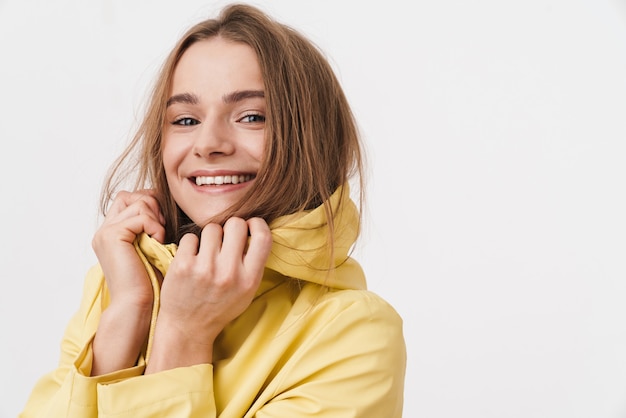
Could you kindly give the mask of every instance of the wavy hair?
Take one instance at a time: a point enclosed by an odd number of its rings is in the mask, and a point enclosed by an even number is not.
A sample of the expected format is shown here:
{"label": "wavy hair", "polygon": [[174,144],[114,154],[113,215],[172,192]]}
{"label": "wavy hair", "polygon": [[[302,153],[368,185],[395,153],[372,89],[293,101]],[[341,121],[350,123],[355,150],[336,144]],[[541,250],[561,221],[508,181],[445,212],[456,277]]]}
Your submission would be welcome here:
{"label": "wavy hair", "polygon": [[259,61],[264,83],[267,112],[266,116],[264,157],[255,181],[245,196],[238,202],[212,221],[220,223],[233,216],[248,218],[257,216],[265,219],[269,223],[280,216],[311,209],[323,204],[331,233],[333,229],[334,210],[328,203],[328,197],[340,187],[356,177],[359,196],[359,205],[363,204],[363,151],[356,122],[342,88],[328,61],[318,47],[295,30],[274,20],[257,8],[241,4],[233,4],[224,8],[217,18],[205,20],[192,26],[181,38],[166,59],[153,88],[143,120],[129,145],[113,164],[106,178],[100,200],[101,211],[105,215],[115,194],[129,178],[135,189],[150,188],[155,189],[166,221],[166,242],[178,242],[184,233],[194,229],[189,219],[178,206],[169,191],[162,160],[162,141],[167,100],[170,92],[174,70],[184,52],[194,43],[216,37],[248,45],[254,50]]}

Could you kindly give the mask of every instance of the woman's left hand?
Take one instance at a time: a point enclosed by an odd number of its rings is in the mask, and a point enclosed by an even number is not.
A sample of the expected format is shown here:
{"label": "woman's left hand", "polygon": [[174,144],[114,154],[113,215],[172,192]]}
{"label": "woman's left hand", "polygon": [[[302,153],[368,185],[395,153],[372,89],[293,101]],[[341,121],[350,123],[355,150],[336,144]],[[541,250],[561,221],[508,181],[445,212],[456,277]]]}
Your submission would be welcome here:
{"label": "woman's left hand", "polygon": [[225,222],[223,228],[217,224],[209,224],[204,227],[200,239],[192,234],[185,235],[181,240],[175,257],[163,282],[161,293],[161,305],[155,332],[152,353],[145,373],[189,365],[212,362],[212,348],[215,339],[225,326],[242,313],[251,303],[260,283],[272,243],[271,232],[266,222],[258,217],[250,219],[232,218]]}

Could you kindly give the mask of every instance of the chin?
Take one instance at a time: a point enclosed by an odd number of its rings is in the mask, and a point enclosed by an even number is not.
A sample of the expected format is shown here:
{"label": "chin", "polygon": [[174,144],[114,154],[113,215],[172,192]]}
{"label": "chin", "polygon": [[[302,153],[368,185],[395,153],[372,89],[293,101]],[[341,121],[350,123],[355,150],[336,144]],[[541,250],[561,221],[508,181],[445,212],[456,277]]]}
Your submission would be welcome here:
{"label": "chin", "polygon": [[209,213],[202,213],[190,218],[197,226],[203,227],[210,223],[214,223],[223,224],[226,220],[226,215],[225,213],[229,206],[219,211],[213,211]]}

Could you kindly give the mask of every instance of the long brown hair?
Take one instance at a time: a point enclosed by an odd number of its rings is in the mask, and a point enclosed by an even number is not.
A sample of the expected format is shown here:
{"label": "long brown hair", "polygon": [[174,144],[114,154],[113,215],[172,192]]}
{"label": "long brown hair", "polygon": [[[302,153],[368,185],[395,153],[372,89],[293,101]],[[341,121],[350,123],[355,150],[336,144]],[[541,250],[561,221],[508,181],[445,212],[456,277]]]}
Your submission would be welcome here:
{"label": "long brown hair", "polygon": [[265,130],[265,153],[263,163],[250,190],[240,201],[213,221],[222,222],[232,216],[247,218],[255,216],[264,218],[268,223],[280,216],[314,208],[323,204],[331,231],[333,227],[334,210],[327,203],[329,196],[339,187],[356,177],[360,204],[363,200],[363,153],[355,120],[344,93],[328,61],[317,47],[294,29],[275,21],[255,7],[239,4],[225,7],[218,17],[200,22],[189,29],[168,56],[153,89],[143,121],[130,144],[115,162],[108,175],[101,196],[101,210],[104,215],[114,195],[129,175],[134,176],[134,189],[154,188],[157,192],[166,222],[166,242],[177,242],[188,229],[190,221],[177,205],[169,192],[162,161],[162,140],[165,110],[175,68],[184,52],[195,42],[218,36],[228,40],[249,45],[257,54],[264,82],[267,110]]}

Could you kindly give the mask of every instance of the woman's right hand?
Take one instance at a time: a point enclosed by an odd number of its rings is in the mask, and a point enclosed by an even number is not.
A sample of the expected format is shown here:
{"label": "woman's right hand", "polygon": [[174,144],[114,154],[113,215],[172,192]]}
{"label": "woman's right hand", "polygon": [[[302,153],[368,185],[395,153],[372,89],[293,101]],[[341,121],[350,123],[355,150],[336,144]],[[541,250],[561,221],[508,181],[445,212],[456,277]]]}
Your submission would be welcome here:
{"label": "woman's right hand", "polygon": [[144,232],[161,242],[165,239],[164,220],[160,210],[158,202],[152,190],[142,190],[134,192],[121,191],[116,196],[102,225],[96,232],[92,241],[92,246],[104,273],[111,296],[111,304],[117,304],[122,303],[142,307],[146,305],[152,306],[153,291],[144,266],[134,248],[134,241],[137,236]]}
{"label": "woman's right hand", "polygon": [[144,232],[163,243],[165,233],[163,216],[153,190],[144,190],[135,192],[119,192],[115,198],[103,223],[94,235],[92,246],[103,271],[110,295],[110,304],[103,313],[93,345],[94,357],[91,375],[100,375],[133,366],[148,335],[153,301],[153,293],[152,286],[145,268],[134,247],[135,237]]}

